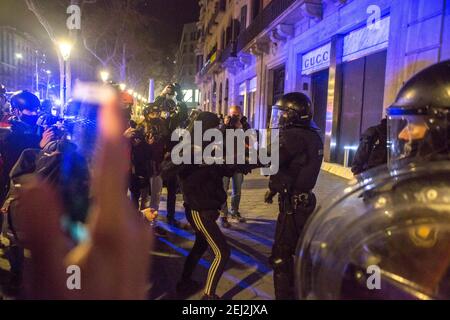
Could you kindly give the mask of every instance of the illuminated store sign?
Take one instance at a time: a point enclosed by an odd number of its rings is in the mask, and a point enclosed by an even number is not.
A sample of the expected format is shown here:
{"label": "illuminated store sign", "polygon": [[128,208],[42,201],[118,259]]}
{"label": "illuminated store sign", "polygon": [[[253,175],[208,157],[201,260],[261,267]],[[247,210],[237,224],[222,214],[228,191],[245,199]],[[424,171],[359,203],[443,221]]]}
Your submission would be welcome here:
{"label": "illuminated store sign", "polygon": [[331,43],[329,43],[308,53],[302,56],[302,75],[308,75],[315,72],[328,68],[330,64],[330,59]]}
{"label": "illuminated store sign", "polygon": [[379,28],[371,28],[365,27],[354,31],[345,36],[344,40],[343,61],[345,62],[357,59],[387,48],[388,46],[390,23],[390,16],[380,20]]}

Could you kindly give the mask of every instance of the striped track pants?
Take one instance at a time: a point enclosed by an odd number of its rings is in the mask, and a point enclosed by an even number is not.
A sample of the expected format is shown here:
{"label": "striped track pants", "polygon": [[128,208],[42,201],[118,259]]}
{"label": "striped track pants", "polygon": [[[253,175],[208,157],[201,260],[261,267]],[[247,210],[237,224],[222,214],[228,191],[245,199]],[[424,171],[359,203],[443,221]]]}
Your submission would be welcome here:
{"label": "striped track pants", "polygon": [[191,210],[186,210],[186,216],[195,231],[196,237],[194,245],[186,260],[182,277],[185,279],[190,279],[195,267],[209,246],[212,250],[214,255],[214,259],[209,269],[205,290],[205,294],[210,295],[215,294],[218,283],[224,271],[227,262],[230,256],[230,249],[227,243],[226,238],[215,221],[219,218],[219,212],[216,210],[199,211]]}

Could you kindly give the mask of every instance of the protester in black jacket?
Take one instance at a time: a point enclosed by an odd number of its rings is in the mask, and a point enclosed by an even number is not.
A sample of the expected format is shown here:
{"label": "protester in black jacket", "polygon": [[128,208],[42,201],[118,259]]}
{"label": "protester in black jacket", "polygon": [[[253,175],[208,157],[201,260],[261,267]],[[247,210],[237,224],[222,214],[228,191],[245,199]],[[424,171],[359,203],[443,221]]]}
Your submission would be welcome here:
{"label": "protester in black jacket", "polygon": [[[226,199],[226,195],[222,180],[224,176],[232,176],[237,167],[230,165],[185,164],[177,166],[168,158],[163,164],[163,178],[169,178],[178,175],[185,202],[187,220],[195,231],[196,239],[193,247],[185,263],[181,280],[177,286],[178,293],[198,285],[191,278],[195,267],[209,246],[214,252],[214,260],[209,271],[205,291],[204,300],[217,300],[216,289],[230,255],[230,250],[225,237],[216,222],[219,217],[219,211]],[[203,131],[219,127],[219,119],[215,114],[208,112],[201,112],[195,120],[202,123]],[[192,149],[203,146],[191,145]]]}

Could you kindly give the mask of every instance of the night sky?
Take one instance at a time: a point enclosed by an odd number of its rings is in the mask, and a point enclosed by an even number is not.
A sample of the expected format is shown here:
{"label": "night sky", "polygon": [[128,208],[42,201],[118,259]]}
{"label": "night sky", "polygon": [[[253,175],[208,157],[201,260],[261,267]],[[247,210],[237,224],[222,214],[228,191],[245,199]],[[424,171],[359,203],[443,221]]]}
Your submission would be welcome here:
{"label": "night sky", "polygon": [[[198,0],[133,0],[139,3],[145,13],[151,18],[155,18],[159,20],[154,26],[156,32],[160,37],[161,45],[167,49],[172,49],[178,47],[181,35],[183,24],[197,21],[199,13]],[[33,14],[29,12],[23,0],[0,0],[0,25],[7,25],[15,27],[23,31],[45,40],[46,36],[45,32],[36,19]],[[51,0],[39,0],[42,1],[53,1]]]}
{"label": "night sky", "polygon": [[160,25],[154,26],[159,30],[158,34],[162,35],[161,40],[165,45],[174,45],[178,46],[181,39],[181,33],[184,24],[197,21],[199,16],[199,11],[198,0],[146,0],[146,11],[148,15],[157,18],[161,21]]}

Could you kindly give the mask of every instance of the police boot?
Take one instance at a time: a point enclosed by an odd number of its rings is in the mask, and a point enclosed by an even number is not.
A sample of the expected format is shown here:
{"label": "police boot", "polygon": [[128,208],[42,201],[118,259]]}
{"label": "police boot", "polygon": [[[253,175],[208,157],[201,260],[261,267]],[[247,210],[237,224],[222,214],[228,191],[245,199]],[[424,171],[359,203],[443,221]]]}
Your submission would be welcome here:
{"label": "police boot", "polygon": [[271,256],[271,263],[274,270],[274,274],[273,275],[274,279],[274,283],[275,293],[276,300],[295,300],[294,290],[294,286],[293,265],[293,261],[288,261],[291,259],[273,258]]}

